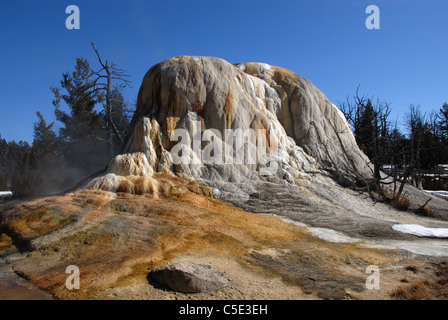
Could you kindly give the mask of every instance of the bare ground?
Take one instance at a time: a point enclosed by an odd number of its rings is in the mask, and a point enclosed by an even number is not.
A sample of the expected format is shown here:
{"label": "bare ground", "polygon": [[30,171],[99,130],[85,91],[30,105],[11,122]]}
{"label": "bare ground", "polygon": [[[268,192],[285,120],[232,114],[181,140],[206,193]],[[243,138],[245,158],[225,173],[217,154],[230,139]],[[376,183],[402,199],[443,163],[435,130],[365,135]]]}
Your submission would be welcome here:
{"label": "bare ground", "polygon": [[[0,249],[7,265],[17,276],[58,299],[341,299],[446,299],[446,257],[417,254],[405,246],[392,247],[391,243],[419,242],[423,248],[434,246],[433,240],[400,234],[389,227],[398,221],[438,222],[382,208],[368,209],[371,204],[353,194],[345,193],[340,189],[331,190],[337,199],[322,194],[318,197],[316,189],[303,188],[303,193],[288,194],[285,190],[278,190],[279,198],[270,197],[263,189],[249,201],[246,208],[263,213],[273,213],[314,227],[331,228],[359,240],[345,243],[324,240],[312,233],[308,227],[285,221],[275,216],[253,213],[212,198],[210,190],[195,183],[160,173],[157,177],[159,188],[157,193],[142,195],[87,190],[63,195],[32,200],[0,208]],[[232,280],[226,288],[210,293],[184,294],[168,290],[148,278],[148,271],[174,261],[189,261],[209,264]],[[81,289],[69,290],[64,286],[68,276],[65,270],[68,265],[78,265],[81,275]],[[378,266],[380,271],[380,290],[367,290],[365,283],[367,278],[366,269],[369,265]],[[348,210],[342,204],[350,199],[355,207],[371,211]],[[21,295],[10,286],[6,294],[13,296]],[[0,277],[0,284],[13,281]]]}

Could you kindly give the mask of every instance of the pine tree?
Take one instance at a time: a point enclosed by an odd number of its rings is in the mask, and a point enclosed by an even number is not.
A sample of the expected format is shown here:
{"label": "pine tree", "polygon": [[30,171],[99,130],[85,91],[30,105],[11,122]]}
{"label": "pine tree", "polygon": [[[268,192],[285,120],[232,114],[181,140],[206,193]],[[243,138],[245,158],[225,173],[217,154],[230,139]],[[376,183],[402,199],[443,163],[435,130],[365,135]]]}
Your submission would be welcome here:
{"label": "pine tree", "polygon": [[[62,89],[65,90],[65,94],[61,94],[61,89],[53,87],[51,88],[55,96],[54,102],[56,119],[64,125],[60,130],[60,135],[65,147],[63,151],[67,165],[72,169],[72,179],[79,181],[91,174],[105,167],[108,161],[107,150],[106,131],[103,124],[102,116],[95,110],[95,106],[104,100],[104,95],[91,89],[95,86],[92,80],[92,72],[86,59],[81,58],[77,58],[75,69],[71,74],[64,72],[61,84]],[[63,101],[70,112],[63,111],[61,103]]]}
{"label": "pine tree", "polygon": [[31,146],[26,142],[21,141],[17,143],[13,141],[8,143],[8,165],[9,175],[8,179],[10,182],[10,188],[14,193],[15,195],[20,197],[32,195],[35,192],[29,182],[33,179],[32,175],[31,160]]}
{"label": "pine tree", "polygon": [[438,117],[437,126],[440,131],[441,138],[443,142],[448,143],[448,103],[444,103],[442,107],[439,112]]}
{"label": "pine tree", "polygon": [[9,184],[7,180],[7,168],[8,164],[7,159],[7,155],[8,145],[5,139],[2,139],[0,134],[0,190],[8,190],[9,188]]}
{"label": "pine tree", "polygon": [[58,141],[57,135],[52,129],[54,123],[47,125],[46,121],[39,111],[35,113],[40,121],[34,123],[34,137],[33,146],[38,147],[43,153],[47,153],[51,152],[56,149],[56,145]]}
{"label": "pine tree", "polygon": [[376,156],[374,143],[375,139],[378,134],[377,121],[377,115],[370,99],[369,98],[366,104],[360,106],[360,117],[354,132],[358,146],[365,152],[368,157],[372,160]]}
{"label": "pine tree", "polygon": [[[127,115],[128,109],[123,97],[121,93],[118,89],[114,89],[111,94],[110,100],[111,108],[111,118],[114,125],[115,129],[118,134],[112,134],[112,140],[113,150],[114,154],[118,154],[121,150],[124,138],[127,134],[130,119]],[[109,126],[109,121],[105,120],[104,126]]]}
{"label": "pine tree", "polygon": [[31,176],[33,179],[30,183],[32,187],[33,194],[45,194],[63,190],[65,188],[70,186],[66,185],[65,176],[65,162],[61,150],[62,145],[57,135],[52,129],[54,123],[47,125],[47,123],[39,111],[36,113],[39,120],[34,125],[34,140],[31,149],[31,166],[33,171]]}

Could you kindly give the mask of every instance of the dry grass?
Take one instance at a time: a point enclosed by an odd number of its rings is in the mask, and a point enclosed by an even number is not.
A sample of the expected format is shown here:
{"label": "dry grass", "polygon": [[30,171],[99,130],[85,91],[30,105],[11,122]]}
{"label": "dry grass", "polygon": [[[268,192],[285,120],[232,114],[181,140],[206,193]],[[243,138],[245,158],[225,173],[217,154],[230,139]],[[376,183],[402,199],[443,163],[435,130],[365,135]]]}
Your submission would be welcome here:
{"label": "dry grass", "polygon": [[402,197],[394,197],[391,202],[392,206],[397,209],[403,211],[405,211],[409,209],[410,205],[410,200],[404,195],[400,196]]}
{"label": "dry grass", "polygon": [[5,234],[1,234],[0,237],[0,250],[2,250],[10,248],[12,245],[12,240],[9,236]]}
{"label": "dry grass", "polygon": [[391,294],[392,298],[399,300],[429,300],[433,298],[429,288],[428,289],[429,283],[426,281],[420,281],[420,282],[410,285],[403,287],[399,287]]}
{"label": "dry grass", "polygon": [[436,280],[433,280],[432,285],[434,292],[435,290],[434,296],[439,299],[448,299],[448,262],[446,261],[442,261],[442,262],[435,264],[434,263],[435,269],[435,274]]}
{"label": "dry grass", "polygon": [[[405,300],[433,300],[448,299],[448,263],[445,261],[441,261],[436,263],[431,263],[432,267],[430,272],[426,275],[424,280],[420,280],[414,283],[404,286],[399,286],[391,295],[392,299]],[[409,271],[415,274],[419,273],[419,269],[414,266],[408,266],[403,269]],[[408,279],[402,279],[402,283],[408,283]]]}
{"label": "dry grass", "polygon": [[403,211],[407,211],[409,209],[410,205],[410,200],[406,197],[406,193],[399,196],[392,194],[394,193],[387,189],[389,188],[382,187],[381,190],[381,196],[384,201],[389,204],[396,209]]}
{"label": "dry grass", "polygon": [[416,213],[423,216],[428,217],[434,217],[434,212],[429,205],[422,204],[416,209]]}
{"label": "dry grass", "polygon": [[407,271],[410,271],[414,273],[414,274],[418,272],[418,268],[412,265],[408,265],[410,266],[406,266],[404,269]]}

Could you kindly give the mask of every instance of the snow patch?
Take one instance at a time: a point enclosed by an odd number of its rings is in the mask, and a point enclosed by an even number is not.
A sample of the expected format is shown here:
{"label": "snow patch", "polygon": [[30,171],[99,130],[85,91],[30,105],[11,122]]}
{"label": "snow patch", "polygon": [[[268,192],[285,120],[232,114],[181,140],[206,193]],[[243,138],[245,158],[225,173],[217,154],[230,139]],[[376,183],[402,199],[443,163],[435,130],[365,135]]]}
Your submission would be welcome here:
{"label": "snow patch", "polygon": [[12,198],[13,194],[11,191],[0,191],[0,201],[1,201],[8,198]]}
{"label": "snow patch", "polygon": [[424,190],[424,191],[433,195],[437,195],[441,196],[448,197],[448,191],[442,191],[444,190],[436,191]]}
{"label": "snow patch", "polygon": [[[378,248],[398,250],[405,250],[414,254],[439,257],[444,257],[448,256],[448,242],[441,240],[428,239],[412,241],[382,240],[379,241],[362,239],[351,237],[341,232],[332,229],[311,227],[304,223],[293,220],[289,218],[273,214],[265,214],[267,215],[276,217],[285,222],[294,224],[305,228],[319,238],[330,242],[347,243],[355,243],[362,247]],[[434,229],[443,230],[442,228],[432,228]],[[393,226],[403,226],[403,224]]]}
{"label": "snow patch", "polygon": [[393,229],[400,232],[414,235],[422,237],[448,238],[448,228],[428,228],[420,225],[412,224],[398,224],[391,227],[393,228]]}
{"label": "snow patch", "polygon": [[438,257],[444,257],[448,256],[448,247],[445,243],[437,242],[433,242],[438,240],[427,241],[419,243],[419,242],[404,241],[386,240],[387,241],[373,242],[367,245],[367,247],[374,247],[387,249],[398,250],[403,250],[419,255]]}
{"label": "snow patch", "polygon": [[316,236],[322,239],[330,242],[341,243],[350,243],[362,241],[359,239],[353,238],[346,235],[340,232],[331,229],[323,228],[311,228],[311,227],[307,229],[314,234]]}

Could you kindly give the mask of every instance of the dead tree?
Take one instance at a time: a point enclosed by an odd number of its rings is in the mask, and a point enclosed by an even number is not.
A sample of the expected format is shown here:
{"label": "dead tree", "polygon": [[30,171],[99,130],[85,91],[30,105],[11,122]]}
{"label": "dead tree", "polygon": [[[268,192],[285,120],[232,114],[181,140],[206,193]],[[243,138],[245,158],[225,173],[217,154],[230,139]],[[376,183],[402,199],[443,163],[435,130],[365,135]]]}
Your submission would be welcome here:
{"label": "dead tree", "polygon": [[[113,141],[112,136],[114,133],[121,143],[122,145],[124,142],[124,133],[119,131],[115,122],[114,124],[112,101],[113,103],[112,94],[113,90],[119,90],[127,87],[131,87],[131,83],[127,78],[131,77],[123,71],[125,70],[119,68],[114,63],[110,63],[107,59],[104,63],[94,43],[91,44],[101,66],[100,70],[92,72],[96,77],[93,83],[93,91],[100,91],[104,93],[105,97],[104,113],[107,125],[107,138],[109,145],[109,155],[112,156],[113,151]],[[113,82],[118,83],[113,86]]]}
{"label": "dead tree", "polygon": [[390,138],[391,127],[389,119],[391,112],[389,103],[378,100],[374,101],[373,97],[369,97],[359,94],[359,85],[353,98],[347,96],[345,101],[340,104],[340,108],[351,126],[359,147],[369,158],[372,165],[372,179],[366,182],[366,187],[370,194],[371,187],[384,198],[390,196],[384,189],[389,185],[394,185],[392,199],[400,199],[404,186],[412,172],[412,168],[405,171],[403,175],[398,174],[394,169],[392,172],[382,172],[382,166],[386,160],[391,162],[391,164],[394,168],[394,157],[391,151],[391,136]]}

